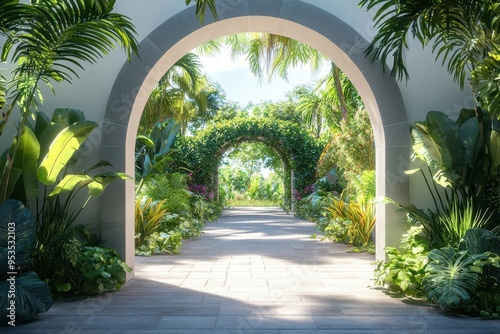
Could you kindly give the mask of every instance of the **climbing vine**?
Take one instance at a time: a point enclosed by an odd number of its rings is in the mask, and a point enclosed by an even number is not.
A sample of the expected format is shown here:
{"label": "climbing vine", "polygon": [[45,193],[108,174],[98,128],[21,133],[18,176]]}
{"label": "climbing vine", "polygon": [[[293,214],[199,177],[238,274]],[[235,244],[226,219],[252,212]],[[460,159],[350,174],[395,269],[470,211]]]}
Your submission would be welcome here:
{"label": "climbing vine", "polygon": [[[192,171],[192,182],[203,185],[217,193],[217,173],[224,153],[231,148],[243,142],[260,142],[273,149],[280,157],[283,163],[285,175],[284,185],[289,185],[291,181],[291,173],[293,169],[294,181],[294,189],[300,191],[315,181],[315,170],[317,162],[324,146],[298,125],[290,122],[273,119],[251,117],[249,118],[236,118],[228,120],[209,126],[195,136],[181,138],[177,143],[178,152],[186,163],[188,169]],[[291,194],[290,186],[285,186],[285,203],[289,205]]]}

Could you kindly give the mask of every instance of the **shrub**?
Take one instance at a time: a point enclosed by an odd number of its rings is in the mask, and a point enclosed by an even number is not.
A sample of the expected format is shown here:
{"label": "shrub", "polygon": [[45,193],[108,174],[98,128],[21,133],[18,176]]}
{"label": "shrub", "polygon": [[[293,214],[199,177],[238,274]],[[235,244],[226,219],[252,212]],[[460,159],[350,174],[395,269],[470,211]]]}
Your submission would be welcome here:
{"label": "shrub", "polygon": [[155,232],[147,237],[144,244],[136,249],[135,254],[143,256],[150,256],[154,254],[178,254],[182,247],[182,237],[181,233],[177,232]]}
{"label": "shrub", "polygon": [[82,292],[91,294],[108,292],[120,290],[126,280],[126,273],[133,270],[121,260],[119,254],[114,250],[109,248],[95,247],[84,247],[80,261],[80,266],[84,281],[82,288]]}
{"label": "shrub", "polygon": [[150,198],[146,199],[144,198],[140,200],[136,200],[135,211],[135,248],[143,245],[145,239],[150,235],[158,230],[160,226],[163,219],[167,213],[167,210],[163,208],[165,201],[155,202]]}
{"label": "shrub", "polygon": [[385,249],[388,261],[378,261],[375,273],[375,286],[384,287],[397,292],[401,292],[410,297],[421,297],[424,295],[422,285],[422,281],[427,275],[425,268],[428,262],[429,245],[425,238],[422,234],[423,226],[412,226],[408,232],[402,236],[400,248],[388,247]]}

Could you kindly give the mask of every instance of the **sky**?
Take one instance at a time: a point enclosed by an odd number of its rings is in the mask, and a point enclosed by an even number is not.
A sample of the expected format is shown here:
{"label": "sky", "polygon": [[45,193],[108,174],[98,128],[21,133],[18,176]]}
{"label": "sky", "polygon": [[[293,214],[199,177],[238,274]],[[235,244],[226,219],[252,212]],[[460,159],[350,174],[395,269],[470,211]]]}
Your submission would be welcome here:
{"label": "sky", "polygon": [[[309,67],[289,69],[288,82],[280,78],[273,78],[271,83],[259,83],[258,78],[253,75],[244,56],[234,61],[231,59],[228,49],[222,51],[219,55],[214,57],[200,56],[200,60],[203,66],[202,71],[209,77],[212,82],[218,82],[225,92],[227,100],[233,101],[244,107],[249,102],[272,101],[276,102],[285,99],[287,92],[292,91],[295,86],[303,84],[313,84],[324,75],[325,68],[322,68],[316,75],[312,75]],[[269,175],[271,171],[265,167],[260,172],[265,178]]]}
{"label": "sky", "polygon": [[287,82],[279,78],[274,78],[270,84],[264,83],[259,83],[257,78],[250,72],[248,64],[244,56],[233,62],[229,56],[229,52],[225,50],[220,55],[213,57],[200,56],[200,60],[203,66],[203,72],[207,74],[213,82],[218,82],[226,93],[227,99],[245,106],[248,102],[273,101],[277,101],[284,100],[287,92],[291,91],[293,87],[302,84],[309,84],[314,83],[322,76],[321,73],[313,76],[310,71],[309,67],[297,68],[289,70],[289,81]]}

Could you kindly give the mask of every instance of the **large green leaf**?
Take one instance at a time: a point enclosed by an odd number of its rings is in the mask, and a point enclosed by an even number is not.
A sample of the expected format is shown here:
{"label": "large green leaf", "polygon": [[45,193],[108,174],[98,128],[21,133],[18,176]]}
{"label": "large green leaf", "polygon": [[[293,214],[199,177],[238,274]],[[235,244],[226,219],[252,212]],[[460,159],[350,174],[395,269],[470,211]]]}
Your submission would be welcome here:
{"label": "large green leaf", "polygon": [[63,131],[64,127],[59,123],[45,122],[49,118],[44,114],[38,111],[37,115],[37,119],[35,129],[35,133],[39,142],[40,146],[40,155],[39,162],[46,157],[52,143],[57,136],[59,134]]}
{"label": "large green leaf", "polygon": [[6,280],[0,283],[0,294],[2,297],[0,300],[0,323],[5,324],[12,320],[9,317],[11,301],[15,301],[15,323],[21,323],[31,320],[36,314],[48,311],[53,303],[51,296],[49,287],[41,280],[35,272],[31,271],[15,277],[15,292],[13,296],[10,295],[11,281]]}
{"label": "large green leaf", "polygon": [[155,145],[155,144],[149,137],[142,135],[138,135],[137,138],[138,141],[142,141],[147,148],[154,149]]}
{"label": "large green leaf", "polygon": [[92,197],[99,197],[110,183],[116,180],[123,180],[131,177],[123,173],[109,172],[108,173],[98,174],[100,175],[91,176],[84,174],[70,174],[65,176],[61,181],[53,190],[49,195],[50,196],[58,195],[63,192],[69,192],[75,190],[73,189],[82,188],[86,186],[89,188],[88,195]]}
{"label": "large green leaf", "polygon": [[427,145],[424,141],[423,137],[424,135],[428,136],[427,132],[424,126],[417,122],[414,127],[412,127],[410,132],[412,141],[412,146],[413,156],[423,161],[432,168],[438,168],[439,164],[433,156],[438,153],[432,154]]}
{"label": "large green leaf", "polygon": [[491,133],[488,143],[488,150],[491,166],[491,171],[492,175],[498,175],[500,172],[499,168],[500,166],[500,132],[498,131],[493,130]]}
{"label": "large green leaf", "polygon": [[474,262],[482,259],[485,260],[488,256],[484,254],[471,254],[466,251],[456,252],[454,248],[448,247],[433,250],[428,254],[429,262],[425,270],[429,275],[422,281],[424,290],[429,300],[438,302],[444,309],[453,310],[464,308],[470,300],[476,289],[480,280],[480,274],[474,270]]}
{"label": "large green leaf", "polygon": [[69,126],[77,122],[84,121],[86,120],[83,112],[77,109],[63,108],[57,108],[59,109],[55,109],[52,118],[52,122],[55,123],[61,124],[64,128]]}
{"label": "large green leaf", "polygon": [[467,230],[464,236],[461,244],[461,248],[465,248],[469,253],[474,254],[481,254],[486,252],[490,252],[500,254],[500,237],[488,230],[483,228],[473,228]]}
{"label": "large green leaf", "polygon": [[[22,269],[31,264],[31,258],[30,256],[34,249],[36,237],[35,217],[22,203],[16,200],[5,200],[0,206],[0,248],[8,248],[13,245],[9,241],[15,240],[15,267],[4,267],[8,263],[1,261],[0,276],[4,275],[9,271],[17,271],[19,267]],[[11,239],[14,235],[15,239]]]}
{"label": "large green leaf", "polygon": [[20,138],[18,147],[13,164],[13,168],[20,170],[22,174],[25,197],[29,201],[35,199],[38,195],[39,183],[37,175],[37,164],[40,152],[40,145],[34,133],[29,127],[25,127],[24,131]]}
{"label": "large green leaf", "polygon": [[38,177],[41,182],[47,185],[53,184],[56,180],[60,172],[67,164],[75,152],[87,138],[97,125],[95,122],[87,121],[81,121],[73,124],[63,130],[54,140],[50,147],[48,154],[43,160],[38,170]]}
{"label": "large green leaf", "polygon": [[460,128],[460,136],[464,151],[464,158],[466,163],[471,166],[475,166],[476,164],[477,157],[483,147],[483,139],[480,131],[478,119],[475,117],[469,119],[464,122]]}
{"label": "large green leaf", "polygon": [[6,191],[6,197],[9,198],[14,191],[17,183],[22,174],[22,170],[13,167],[10,171],[10,175],[8,175],[4,172],[8,162],[8,160],[10,157],[10,152],[11,148],[8,149],[6,149],[0,158],[0,169],[4,174],[0,174],[1,185]]}
{"label": "large green leaf", "polygon": [[441,168],[451,169],[460,166],[463,160],[462,153],[462,148],[460,140],[459,128],[457,124],[453,121],[444,113],[437,111],[430,111],[426,117],[425,126],[429,137],[423,136],[424,142],[432,148],[435,159],[440,163]]}
{"label": "large green leaf", "polygon": [[69,174],[64,177],[56,186],[51,192],[49,196],[57,195],[63,192],[70,192],[76,189],[76,188],[80,188],[92,182],[93,178],[85,174]]}
{"label": "large green leaf", "polygon": [[131,177],[124,173],[109,172],[104,174],[93,176],[93,182],[88,184],[89,192],[89,196],[95,197],[99,197],[110,183],[116,180],[121,180],[130,179]]}
{"label": "large green leaf", "polygon": [[473,109],[468,109],[462,108],[464,109],[461,109],[459,116],[456,121],[457,125],[461,127],[463,123],[472,118],[476,118],[476,111]]}

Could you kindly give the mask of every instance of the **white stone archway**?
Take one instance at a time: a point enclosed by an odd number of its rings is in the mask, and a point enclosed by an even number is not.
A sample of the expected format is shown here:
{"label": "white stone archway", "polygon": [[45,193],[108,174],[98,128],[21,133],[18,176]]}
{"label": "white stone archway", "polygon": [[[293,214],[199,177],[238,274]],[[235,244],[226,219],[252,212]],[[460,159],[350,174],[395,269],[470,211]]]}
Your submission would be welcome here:
{"label": "white stone archway", "polygon": [[[111,162],[117,170],[123,170],[130,175],[134,175],[134,148],[139,121],[145,104],[153,88],[165,72],[182,56],[204,42],[229,34],[244,32],[267,32],[286,36],[308,44],[323,53],[336,63],[355,85],[367,107],[375,136],[377,197],[387,196],[402,203],[408,203],[408,180],[403,172],[408,166],[410,142],[406,112],[399,88],[395,80],[384,73],[379,63],[373,63],[364,53],[368,42],[351,27],[330,13],[303,1],[278,0],[274,1],[256,0],[239,0],[229,7],[219,7],[217,22],[207,15],[202,25],[195,18],[194,8],[190,7],[169,19],[159,26],[142,41],[140,54],[130,63],[124,64],[114,84],[108,102],[102,130],[102,158]],[[134,266],[134,182],[129,180],[124,183],[111,185],[110,190],[104,193],[102,201],[102,236],[109,246],[120,252],[130,266]],[[378,203],[376,233],[377,259],[385,258],[383,248],[388,245],[397,245],[406,227],[400,223],[400,217],[394,213],[394,208]]]}

